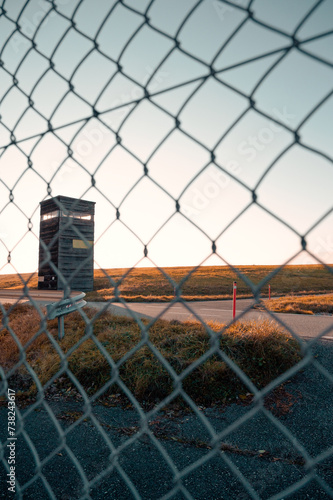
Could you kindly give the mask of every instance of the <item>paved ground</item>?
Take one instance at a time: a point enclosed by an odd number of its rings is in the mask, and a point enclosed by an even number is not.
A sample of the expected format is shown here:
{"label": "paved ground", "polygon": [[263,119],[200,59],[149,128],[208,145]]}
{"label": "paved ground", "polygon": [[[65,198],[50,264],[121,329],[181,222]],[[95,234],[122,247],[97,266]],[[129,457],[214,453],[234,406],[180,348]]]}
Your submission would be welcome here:
{"label": "paved ground", "polygon": [[[51,302],[55,302],[61,300],[63,297],[63,291],[59,290],[45,290],[47,291],[39,290],[29,290],[29,295],[32,299],[41,304],[44,305]],[[0,289],[0,303],[10,303],[12,304],[20,300],[20,303],[29,302],[29,298],[25,297],[23,290],[9,289]],[[72,292],[70,296],[74,296],[80,294],[80,292]]]}
{"label": "paved ground", "polygon": [[[264,499],[323,500],[333,497],[333,400],[332,395],[333,369],[333,343],[322,339],[314,348],[314,360],[325,368],[326,372],[313,365],[309,365],[267,399],[264,407],[255,405],[249,396],[235,404],[208,409],[200,407],[196,413],[174,411],[170,406],[164,411],[147,415],[151,434],[141,433],[141,418],[133,407],[124,408],[112,400],[108,406],[98,405],[84,406],[82,399],[54,395],[22,410],[23,426],[18,428],[16,447],[17,457],[16,470],[17,484],[24,488],[23,499],[43,500],[50,498],[65,500],[84,498],[125,500],[135,498],[150,500],[168,498],[179,500],[190,498],[197,500],[246,500],[252,498]],[[331,329],[333,325],[332,316],[275,315],[307,338],[315,335],[324,328]],[[192,302],[187,305],[202,318],[225,322],[231,321],[231,301]],[[9,494],[6,481],[7,446],[7,409],[3,405],[0,409],[0,499],[20,498]],[[131,314],[120,305],[110,306],[113,313],[154,317],[164,311],[168,304],[131,304]],[[186,320],[192,313],[179,304],[169,309],[162,317]],[[177,472],[189,494],[179,492],[172,496],[166,497],[175,485],[174,479]],[[248,300],[238,301],[238,314],[247,309],[252,303]],[[91,482],[90,496],[83,496],[84,476]],[[211,438],[217,434],[221,438],[214,454],[211,445]],[[246,318],[259,318],[265,316],[260,312],[251,310],[246,313]],[[106,303],[90,304],[95,307],[106,308]],[[45,303],[45,295],[33,298]],[[59,296],[48,295],[48,299],[59,300]],[[333,332],[327,330],[326,338],[333,337]],[[115,451],[110,459],[110,450]]]}
{"label": "paved ground", "polygon": [[[333,497],[333,437],[332,416],[333,412],[332,383],[315,367],[309,366],[290,381],[279,394],[266,401],[264,408],[242,400],[237,404],[211,409],[199,408],[197,413],[175,412],[170,408],[166,411],[147,415],[151,435],[140,433],[140,418],[137,411],[132,408],[125,409],[117,405],[109,407],[100,405],[85,408],[82,401],[66,399],[55,396],[22,410],[24,433],[18,431],[16,445],[16,476],[18,484],[25,489],[23,498],[29,500],[60,499],[126,500],[136,498],[147,500],[170,498],[177,500],[188,498],[199,500],[237,500],[260,499],[325,500]],[[316,358],[332,375],[333,357],[333,343],[321,341],[315,349]],[[0,498],[6,499],[17,498],[7,492],[5,463],[9,451],[5,448],[3,462],[0,457]],[[175,485],[174,478],[178,472],[190,496],[185,496],[179,492],[173,496],[165,497]],[[0,442],[5,444],[7,428],[7,409],[0,406]],[[83,496],[83,475],[91,482],[90,496]],[[219,444],[214,453],[211,447],[211,437],[220,434]],[[291,437],[285,434],[285,429],[291,433]],[[115,452],[110,459],[111,448]],[[209,431],[204,421],[211,426]],[[50,496],[47,487],[54,493]],[[282,428],[275,426],[278,421]]]}
{"label": "paved ground", "polygon": [[[178,303],[170,306],[168,303],[128,303],[126,307],[121,304],[117,304],[117,306],[110,306],[109,310],[116,314],[123,314],[123,311],[130,315],[129,310],[141,317],[155,318],[159,316],[165,319],[176,319],[182,321],[189,319],[201,319],[205,321],[211,320],[221,322],[227,324],[232,321],[232,301],[228,300],[224,301],[195,301],[184,304]],[[266,318],[277,320],[300,336],[307,338],[315,337],[325,332],[324,338],[328,340],[333,340],[333,316],[318,315],[318,316],[294,314],[269,314],[251,309],[254,301],[250,299],[239,299],[237,302],[237,313],[236,318],[251,320],[253,319],[258,320]],[[90,302],[87,304],[97,308],[107,307],[105,303],[96,303]]]}
{"label": "paved ground", "polygon": [[[176,319],[182,321],[189,319],[200,319],[206,321],[212,320],[227,324],[232,321],[232,300],[225,300],[223,301],[196,301],[184,303],[169,304],[167,303],[136,303],[129,302],[126,307],[122,304],[112,305],[108,306],[106,302],[88,302],[89,306],[100,309],[104,308],[117,315],[129,315],[150,318],[161,317],[165,319]],[[237,314],[236,318],[249,320],[253,319],[258,320],[266,318],[272,319],[273,318],[298,335],[305,338],[311,338],[316,337],[324,332],[323,338],[329,340],[333,340],[333,316],[319,315],[282,314],[272,313],[269,314],[251,309],[254,303],[253,299],[237,299]],[[42,305],[60,300],[63,295],[63,291],[45,291],[39,290],[29,292],[32,299]],[[22,293],[18,290],[0,290],[0,302],[7,302],[14,303],[22,297]],[[29,302],[29,298],[23,298],[20,302]],[[80,292],[73,292],[72,296],[77,294]]]}

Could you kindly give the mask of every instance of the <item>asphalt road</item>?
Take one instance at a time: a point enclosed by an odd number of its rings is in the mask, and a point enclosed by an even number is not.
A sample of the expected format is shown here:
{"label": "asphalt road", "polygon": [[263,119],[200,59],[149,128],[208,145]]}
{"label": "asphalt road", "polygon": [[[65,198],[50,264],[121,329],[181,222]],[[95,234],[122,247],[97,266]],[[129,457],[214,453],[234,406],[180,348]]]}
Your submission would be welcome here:
{"label": "asphalt road", "polygon": [[[125,306],[119,303],[115,305],[108,305],[104,302],[88,302],[88,306],[100,309],[104,308],[117,315],[131,315],[135,317],[145,317],[151,319],[159,317],[164,319],[181,321],[198,319],[205,321],[215,321],[227,324],[232,321],[232,300],[222,301],[198,301],[179,303],[129,303]],[[322,339],[333,340],[333,316],[325,315],[309,315],[268,313],[251,309],[255,302],[251,299],[238,299],[236,319],[253,320],[274,319],[298,335],[305,338],[313,338],[323,334]],[[57,290],[51,291],[36,290],[28,292],[30,297],[41,305],[61,300],[64,291]],[[29,297],[25,297],[21,290],[0,290],[0,302],[14,303],[19,300],[22,304],[30,301]],[[72,292],[73,297],[81,292]]]}
{"label": "asphalt road", "polygon": [[[129,314],[129,310],[141,317],[142,316],[152,318],[160,317],[169,320],[174,319],[182,321],[197,319],[207,321],[215,321],[227,324],[232,322],[232,300],[226,300],[224,301],[203,301],[171,304],[167,303],[128,303],[126,308],[123,304],[117,304],[117,306],[110,306],[110,310],[114,313],[118,314],[122,314],[121,309],[125,310]],[[307,338],[311,338],[316,337],[324,332],[323,339],[333,340],[333,316],[323,315],[309,315],[268,313],[251,309],[255,302],[251,299],[238,299],[237,304],[236,319],[249,320],[253,320],[274,319],[298,335]],[[105,307],[105,303],[94,303],[90,302],[89,305],[99,308]]]}
{"label": "asphalt road", "polygon": [[[63,298],[63,291],[59,290],[29,290],[29,296],[27,297],[21,289],[0,289],[0,303],[8,303],[13,304],[19,301],[22,303],[27,303],[31,300],[28,298],[31,297],[35,301],[43,305],[49,303],[58,301]],[[72,297],[76,295],[80,294],[80,292],[72,292],[71,295]]]}

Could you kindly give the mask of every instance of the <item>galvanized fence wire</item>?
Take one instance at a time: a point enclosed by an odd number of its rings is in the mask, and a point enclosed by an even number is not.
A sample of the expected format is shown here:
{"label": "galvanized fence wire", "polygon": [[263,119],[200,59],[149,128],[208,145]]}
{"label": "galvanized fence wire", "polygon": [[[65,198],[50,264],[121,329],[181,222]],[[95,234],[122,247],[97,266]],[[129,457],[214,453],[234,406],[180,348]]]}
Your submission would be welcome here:
{"label": "galvanized fence wire", "polygon": [[[80,498],[91,498],[91,492],[111,471],[117,471],[134,498],[143,498],[131,476],[119,462],[119,456],[146,434],[161,455],[174,476],[174,487],[162,498],[194,498],[185,484],[189,475],[218,455],[242,486],[249,498],[258,499],[260,494],[233,461],[232,456],[221,451],[221,441],[261,412],[293,446],[304,460],[306,473],[302,478],[271,498],[284,498],[295,493],[311,481],[315,481],[333,499],[333,489],[317,471],[316,466],[333,455],[333,446],[329,447],[318,456],[313,457],[289,429],[264,406],[264,399],[271,391],[306,367],[311,365],[333,384],[333,375],[312,356],[312,349],[317,339],[305,342],[274,313],[267,311],[271,318],[288,330],[300,342],[304,359],[260,391],[246,374],[220,348],[219,337],[182,297],[182,288],[199,267],[215,255],[232,269],[250,288],[257,302],[263,287],[302,251],[306,251],[332,275],[332,269],[317,255],[312,255],[307,248],[307,237],[333,211],[333,207],[321,216],[305,234],[298,233],[291,223],[269,210],[257,198],[258,189],[279,160],[295,145],[331,162],[329,154],[302,141],[302,129],[316,112],[326,105],[333,94],[332,90],[320,98],[295,129],[282,120],[260,109],[255,100],[255,93],[279,65],[293,50],[332,70],[332,62],[308,50],[307,44],[331,36],[333,31],[324,31],[307,39],[298,38],[300,30],[325,2],[321,0],[314,3],[291,33],[261,20],[257,15],[255,1],[234,2],[226,0],[211,2],[217,13],[227,9],[242,13],[243,19],[208,61],[185,48],[180,41],[182,31],[206,0],[192,1],[190,8],[182,18],[174,35],[164,31],[151,20],[150,13],[158,1],[151,0],[143,10],[132,2],[121,0],[112,3],[94,36],[88,35],[77,20],[86,0],[77,1],[69,16],[61,6],[68,3],[46,0],[39,3],[38,20],[28,34],[23,22],[31,1],[21,2],[21,8],[13,11],[7,0],[2,0],[0,21],[6,28],[1,36],[0,72],[10,78],[12,83],[1,95],[0,106],[4,104],[11,91],[16,90],[28,103],[13,126],[7,126],[6,116],[1,116],[1,126],[8,132],[10,140],[0,146],[0,161],[8,150],[19,151],[26,159],[27,165],[12,187],[0,177],[0,182],[8,193],[8,202],[1,208],[1,215],[11,205],[21,212],[27,221],[27,233],[20,236],[16,244],[10,247],[1,238],[1,243],[8,255],[7,262],[0,263],[1,269],[9,264],[16,270],[11,255],[29,233],[39,238],[31,220],[34,214],[28,215],[23,211],[15,197],[17,186],[29,170],[45,182],[44,198],[51,195],[55,177],[65,168],[66,161],[70,160],[91,177],[91,184],[82,197],[95,189],[110,205],[110,223],[100,238],[118,221],[142,243],[143,254],[136,265],[144,258],[160,271],[175,289],[175,297],[158,316],[146,324],[133,312],[121,295],[119,288],[130,270],[117,282],[105,274],[114,290],[115,296],[92,320],[81,310],[86,326],[85,335],[65,354],[54,337],[48,330],[44,313],[29,291],[29,282],[22,281],[24,288],[22,295],[38,310],[41,320],[40,329],[24,347],[9,323],[12,308],[7,311],[0,303],[3,316],[2,329],[7,329],[19,348],[21,360],[7,372],[0,366],[2,385],[1,394],[6,394],[9,379],[23,365],[38,388],[38,399],[23,413],[18,409],[18,435],[27,443],[35,462],[35,475],[25,484],[17,482],[18,497],[23,498],[25,493],[34,482],[41,480],[50,499],[56,497],[43,469],[59,452],[66,451],[83,482]],[[300,250],[256,286],[217,250],[216,241],[254,205],[282,224],[299,238]],[[209,419],[183,389],[182,381],[213,355],[218,355],[234,372],[254,396],[256,405],[218,434]],[[217,160],[216,150],[250,112],[267,119],[293,135],[293,139],[267,166],[253,189]],[[200,175],[213,165],[252,195],[251,200],[221,231],[216,239],[212,240],[205,230],[182,210],[182,198]],[[150,340],[150,327],[176,303],[180,303],[204,326],[210,341],[210,349],[179,375]],[[177,397],[181,396],[210,435],[211,449],[184,468],[177,467],[163,443],[152,432],[148,422]],[[246,99],[249,104],[221,134],[214,147],[209,147],[182,127],[181,114],[201,89],[212,81]],[[176,214],[182,217],[202,235],[211,241],[211,252],[177,285],[149,255],[149,246]],[[210,156],[209,160],[183,187],[181,194],[176,198],[149,173],[150,162],[176,130]],[[148,412],[144,410],[119,375],[119,369],[136,352],[146,345],[171,377],[174,385],[173,392]],[[122,204],[143,180],[148,180],[165,194],[174,204],[174,210],[148,241],[143,241],[121,217]],[[94,333],[94,321],[116,300],[121,302],[140,327],[141,341],[119,361],[115,362]],[[140,429],[117,447],[94,414],[92,404],[115,383],[126,396],[140,417]],[[144,163],[136,150],[128,147],[122,141],[122,131],[142,102],[147,102],[173,121],[173,126],[150,152]],[[116,148],[120,148],[142,165],[142,174],[127,192],[120,203],[115,203],[106,194],[95,178],[99,170]],[[68,367],[68,357],[88,339],[92,339],[110,365],[111,379],[92,396],[88,396],[84,388]],[[109,466],[89,480],[83,465],[67,443],[67,435],[87,418],[91,419],[96,430],[110,450]],[[284,37],[285,43],[280,49],[266,50],[264,44],[259,55],[222,68],[216,67],[216,61],[246,25],[252,24]],[[145,84],[134,78],[124,69],[122,61],[130,47],[136,44],[137,37],[146,27],[172,46],[151,71]],[[84,414],[64,431],[44,396],[45,391],[63,374],[67,375],[82,396],[84,403]],[[75,140],[91,121],[95,120],[115,137],[115,144],[110,147],[92,175],[86,165],[74,153]],[[102,89],[91,102],[78,91],[73,82],[75,75],[92,53],[98,54],[115,68]],[[103,28],[120,7],[133,15],[140,21],[125,42],[118,57],[114,58],[104,51],[98,40]],[[43,386],[26,358],[26,350],[41,333],[45,333],[61,360],[60,370]],[[45,408],[59,436],[60,442],[43,460],[23,424],[30,414],[39,407]],[[162,90],[150,89],[151,84],[167,60],[176,52],[205,68],[200,76],[189,78]],[[273,55],[278,56],[256,83],[251,92],[247,94],[224,80],[224,72],[251,62],[263,60]],[[50,178],[46,178],[35,166],[31,158],[47,134],[52,134],[65,146],[67,153]],[[75,66],[69,78],[63,75],[53,60],[68,34],[73,32],[92,45]],[[44,114],[35,104],[34,99],[39,91],[38,86],[50,72],[66,84],[67,89],[49,114]],[[101,110],[98,103],[105,92],[120,75],[140,90],[140,94]],[[72,120],[69,112],[67,124],[58,127],[53,124],[54,116],[69,95],[73,95],[89,108],[91,112],[82,119]],[[24,90],[19,77],[20,69],[32,52],[47,62],[46,70],[37,78],[30,92]],[[54,44],[50,55],[46,55],[37,39],[40,31],[54,17],[66,23],[67,27]],[[178,112],[173,114],[153,98],[184,87],[194,83],[194,89],[184,100]],[[19,125],[31,109],[46,123],[43,131],[22,137],[17,132]],[[27,48],[14,70],[8,70],[6,59],[6,49],[18,40],[25,43]],[[112,127],[106,118],[108,113],[119,110],[125,114],[117,127]],[[80,125],[70,141],[64,140],[60,132],[68,125]],[[6,441],[0,443],[1,461],[7,472]],[[23,146],[24,142],[33,139],[37,140],[28,155]],[[67,285],[66,277],[51,263],[59,281]],[[49,262],[51,257],[46,245],[42,243]],[[75,229],[78,237],[88,243],[79,230]],[[223,335],[231,322],[218,333]],[[237,318],[242,318],[248,310],[244,310]],[[320,337],[330,333],[329,327]]]}

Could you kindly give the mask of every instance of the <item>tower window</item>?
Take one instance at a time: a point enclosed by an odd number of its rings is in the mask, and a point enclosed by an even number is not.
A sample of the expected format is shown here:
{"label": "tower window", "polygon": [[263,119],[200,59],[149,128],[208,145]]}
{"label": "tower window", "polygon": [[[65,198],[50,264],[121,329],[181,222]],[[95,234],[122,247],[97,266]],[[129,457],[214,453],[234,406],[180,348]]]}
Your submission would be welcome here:
{"label": "tower window", "polygon": [[77,219],[86,220],[92,220],[93,216],[90,214],[80,212],[68,211],[62,211],[62,216],[65,217],[69,217]]}
{"label": "tower window", "polygon": [[54,218],[59,217],[59,210],[55,210],[57,211],[54,211],[41,215],[41,219],[42,221]]}
{"label": "tower window", "polygon": [[78,249],[87,249],[92,247],[93,243],[93,241],[88,241],[86,242],[82,240],[77,239],[73,239],[73,248]]}

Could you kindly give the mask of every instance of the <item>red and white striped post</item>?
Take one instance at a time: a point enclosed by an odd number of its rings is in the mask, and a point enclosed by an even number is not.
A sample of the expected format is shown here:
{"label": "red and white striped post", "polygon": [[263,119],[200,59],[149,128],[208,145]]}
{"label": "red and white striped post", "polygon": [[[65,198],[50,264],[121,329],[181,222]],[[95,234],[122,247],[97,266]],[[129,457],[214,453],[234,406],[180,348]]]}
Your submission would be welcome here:
{"label": "red and white striped post", "polygon": [[236,297],[237,287],[237,283],[235,280],[233,283],[233,319],[235,318],[236,314]]}
{"label": "red and white striped post", "polygon": [[269,294],[269,301],[271,298],[271,285],[268,286]]}

